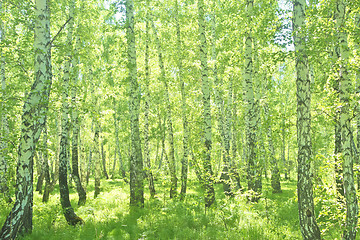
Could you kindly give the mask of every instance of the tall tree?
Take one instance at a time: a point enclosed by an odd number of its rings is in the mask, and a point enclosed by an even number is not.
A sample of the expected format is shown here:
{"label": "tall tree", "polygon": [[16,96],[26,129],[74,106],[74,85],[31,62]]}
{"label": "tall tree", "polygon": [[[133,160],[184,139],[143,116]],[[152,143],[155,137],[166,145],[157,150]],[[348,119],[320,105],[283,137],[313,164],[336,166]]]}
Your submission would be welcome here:
{"label": "tall tree", "polygon": [[272,121],[271,116],[269,112],[269,108],[267,102],[264,107],[264,115],[266,116],[267,128],[268,128],[267,133],[268,140],[269,146],[271,169],[271,186],[273,190],[273,193],[280,193],[282,192],[280,182],[280,172],[278,166],[278,162],[275,156],[275,149],[273,144],[272,129]]}
{"label": "tall tree", "polygon": [[109,179],[108,172],[107,174],[106,159],[106,151],[104,149],[104,145],[106,141],[106,140],[105,138],[104,140],[102,136],[101,145],[101,154],[102,166],[102,170],[103,174],[106,179]]}
{"label": "tall tree", "polygon": [[35,73],[35,79],[30,91],[27,96],[23,107],[23,111],[21,119],[21,131],[18,152],[18,160],[16,174],[16,198],[15,203],[4,224],[0,232],[0,239],[6,240],[10,239],[14,239],[20,234],[30,233],[32,231],[33,201],[33,162],[35,147],[46,121],[49,97],[52,80],[51,67],[50,40],[50,16],[47,0],[35,0],[35,35],[34,39],[35,61],[34,71]]}
{"label": "tall tree", "polygon": [[170,100],[169,95],[168,83],[166,78],[162,47],[154,22],[152,21],[152,27],[155,37],[156,46],[157,46],[158,55],[160,71],[160,81],[164,83],[165,88],[164,95],[166,106],[166,115],[168,135],[169,149],[168,159],[171,181],[170,194],[170,198],[176,197],[177,193],[177,178],[176,174],[175,155],[174,139],[173,126],[172,115],[171,104]]}
{"label": "tall tree", "polygon": [[77,216],[72,207],[70,201],[69,196],[69,192],[67,174],[70,154],[69,153],[70,150],[69,137],[70,128],[69,117],[70,112],[68,99],[69,95],[69,85],[72,69],[71,70],[72,52],[72,37],[73,31],[74,15],[75,5],[74,0],[70,1],[69,16],[69,20],[67,36],[67,48],[68,46],[67,54],[65,62],[64,71],[62,91],[62,104],[61,127],[60,147],[59,158],[59,177],[60,199],[61,204],[66,221],[71,225],[75,225],[83,222],[83,220]]}
{"label": "tall tree", "polygon": [[198,23],[199,27],[200,49],[201,75],[202,86],[203,102],[203,111],[204,143],[205,147],[203,157],[204,176],[205,198],[205,206],[210,207],[214,203],[215,199],[215,193],[213,183],[213,173],[211,163],[211,158],[212,136],[211,132],[212,130],[211,118],[210,95],[210,86],[208,76],[207,51],[207,44],[205,32],[206,27],[205,22],[205,8],[203,0],[198,0]]}
{"label": "tall tree", "polygon": [[212,35],[211,60],[214,61],[213,74],[214,81],[215,87],[215,100],[217,107],[217,116],[218,124],[220,132],[223,157],[223,163],[221,176],[220,178],[223,184],[223,190],[226,195],[232,195],[230,183],[229,171],[230,165],[230,139],[229,134],[230,128],[228,128],[226,124],[227,118],[225,114],[227,114],[231,111],[226,112],[224,105],[223,93],[221,90],[222,86],[222,82],[219,78],[218,73],[216,43],[217,38],[216,37],[216,16],[215,12],[216,6],[216,1],[214,1],[213,5],[213,11],[211,15],[211,31]]}
{"label": "tall tree", "polygon": [[[12,201],[10,196],[9,189],[7,181],[7,177],[8,167],[6,156],[7,156],[7,152],[8,144],[7,144],[9,132],[8,121],[8,117],[6,113],[4,101],[2,101],[1,107],[3,113],[1,117],[0,140],[0,194],[2,194],[7,202],[11,202]],[[6,89],[5,66],[5,57],[3,47],[1,47],[0,66],[0,76],[1,82],[2,100],[6,99]],[[0,21],[0,39],[2,45],[5,38],[5,32],[4,25],[2,19]],[[4,12],[2,2],[0,4],[0,11],[1,17]]]}
{"label": "tall tree", "polygon": [[[358,152],[360,149],[360,104],[357,104],[356,109],[357,115],[356,119],[357,133],[357,146]],[[357,30],[354,35],[357,36],[359,36],[360,26],[360,13],[357,13],[355,16],[355,26]],[[359,93],[360,93],[360,69],[358,68],[357,67],[356,74],[356,92]],[[360,44],[359,39],[356,39],[355,42],[355,46],[356,54],[359,58],[360,54]],[[358,191],[360,188],[360,170],[358,170],[357,173],[357,179]],[[360,160],[359,157],[357,160],[359,165]]]}
{"label": "tall tree", "polygon": [[[77,99],[76,94],[77,96],[78,83],[79,71],[77,66],[79,61],[78,57],[72,56],[72,65],[74,69],[72,79],[71,99],[72,113],[71,111],[72,133],[73,133],[72,138],[72,176],[75,183],[76,189],[78,193],[79,198],[78,203],[79,206],[85,205],[86,201],[86,193],[82,185],[79,173],[79,142],[80,128],[78,108],[77,103]],[[80,43],[80,39],[78,36],[76,43],[75,53],[79,52]],[[75,0],[70,7],[74,9]]]}
{"label": "tall tree", "polygon": [[120,177],[121,175],[125,182],[126,180],[125,170],[124,167],[123,162],[120,145],[119,134],[119,129],[118,125],[119,119],[118,115],[119,115],[118,111],[119,107],[117,107],[115,99],[114,100],[114,119],[115,135],[115,139],[116,149],[115,147],[116,155],[114,156],[118,155],[119,161],[119,167]]}
{"label": "tall tree", "polygon": [[185,85],[183,77],[183,67],[182,60],[183,62],[182,50],[181,37],[180,20],[179,11],[178,0],[175,0],[175,4],[176,38],[177,42],[176,43],[177,47],[176,52],[177,50],[177,61],[176,61],[178,69],[178,73],[177,77],[180,85],[181,99],[181,106],[183,130],[183,154],[181,162],[182,167],[181,170],[181,187],[180,198],[183,199],[185,198],[187,186],[188,164],[188,142],[189,134],[187,118],[187,111],[186,96]]}
{"label": "tall tree", "polygon": [[100,131],[99,120],[97,115],[99,111],[98,112],[97,103],[97,97],[95,97],[95,109],[96,107],[95,113],[93,119],[94,130],[93,151],[93,162],[95,169],[95,175],[94,173],[95,181],[94,198],[95,198],[100,194],[101,188],[100,190],[101,178],[101,156],[99,147],[100,139]]}
{"label": "tall tree", "polygon": [[257,176],[256,171],[257,173],[256,165],[257,167],[257,147],[256,138],[257,122],[258,118],[256,110],[257,110],[254,93],[253,84],[253,38],[251,32],[251,18],[253,10],[253,0],[247,0],[246,4],[247,10],[247,14],[249,25],[246,30],[245,45],[244,79],[245,83],[245,92],[246,112],[245,119],[246,123],[247,163],[247,170],[248,190],[252,190],[258,192],[256,180]]}
{"label": "tall tree", "polygon": [[300,223],[300,227],[302,235],[305,240],[310,240],[321,239],[319,228],[317,224],[314,210],[313,193],[312,182],[310,168],[310,163],[312,156],[311,133],[311,117],[310,113],[311,101],[310,78],[309,79],[308,59],[306,49],[306,42],[305,23],[306,17],[305,13],[306,7],[306,0],[294,0],[293,5],[293,29],[295,49],[296,76],[297,92],[297,125],[298,159],[298,182],[297,186],[298,196],[298,207]]}
{"label": "tall tree", "polygon": [[340,94],[339,94],[341,106],[340,118],[341,136],[341,148],[343,160],[343,177],[345,194],[346,204],[346,224],[342,239],[355,239],[358,219],[358,206],[355,186],[354,182],[353,161],[351,128],[351,117],[349,112],[350,94],[352,91],[350,78],[348,72],[348,67],[350,51],[349,49],[347,40],[348,36],[346,28],[346,1],[344,0],[337,1],[335,16],[338,42],[339,49],[338,47],[339,69],[339,86]]}
{"label": "tall tree", "polygon": [[130,167],[130,206],[144,207],[144,198],[143,175],[143,161],[142,157],[140,136],[139,123],[139,112],[140,100],[139,85],[137,79],[136,47],[135,42],[135,33],[134,29],[135,25],[134,16],[134,5],[133,0],[126,0],[125,4],[126,10],[126,34],[128,49],[127,47],[128,59],[128,65],[130,90],[129,99],[130,120],[131,136],[131,144]]}
{"label": "tall tree", "polygon": [[[153,175],[152,171],[150,158],[149,139],[149,113],[150,107],[149,103],[150,99],[149,86],[150,82],[150,78],[149,55],[149,51],[150,37],[149,32],[150,28],[149,17],[149,12],[147,12],[146,24],[145,43],[145,85],[144,104],[145,104],[144,117],[144,160],[146,167],[146,172],[149,183],[149,189],[151,198],[155,197],[156,192],[155,188]],[[149,7],[148,2],[147,0],[147,7]]]}

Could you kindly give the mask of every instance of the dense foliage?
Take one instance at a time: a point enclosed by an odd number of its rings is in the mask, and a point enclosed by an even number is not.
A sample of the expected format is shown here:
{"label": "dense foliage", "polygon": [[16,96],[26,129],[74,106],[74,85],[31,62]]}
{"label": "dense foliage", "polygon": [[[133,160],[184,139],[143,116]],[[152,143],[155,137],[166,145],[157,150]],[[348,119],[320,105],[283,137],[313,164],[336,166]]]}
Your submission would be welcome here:
{"label": "dense foliage", "polygon": [[[312,183],[315,219],[323,239],[356,238],[350,232],[358,227],[356,210],[348,202],[355,203],[360,183],[359,165],[360,131],[359,96],[360,78],[359,61],[360,1],[315,0],[305,1],[304,20],[298,30],[293,25],[295,10],[300,1],[272,0],[213,0],[209,1],[181,0],[86,1],[4,0],[0,3],[1,62],[0,211],[0,224],[4,223],[19,195],[19,152],[26,101],[33,91],[34,81],[40,75],[34,66],[39,62],[34,32],[38,25],[36,3],[43,1],[48,4],[50,25],[50,40],[45,46],[51,49],[52,82],[48,106],[34,114],[34,126],[46,118],[44,129],[33,150],[34,220],[33,232],[23,239],[71,239],[293,239],[306,238],[299,226],[297,183],[303,163],[309,164],[308,176]],[[311,99],[309,111],[309,131],[303,137],[309,141],[309,157],[299,163],[299,127],[299,107],[302,101],[299,86],[299,64],[305,55]],[[70,188],[70,204],[66,207],[59,193]],[[73,208],[73,226],[67,226],[63,214]],[[294,49],[294,32],[301,37]],[[84,195],[79,203],[76,189]],[[51,194],[47,203],[42,193]]]}

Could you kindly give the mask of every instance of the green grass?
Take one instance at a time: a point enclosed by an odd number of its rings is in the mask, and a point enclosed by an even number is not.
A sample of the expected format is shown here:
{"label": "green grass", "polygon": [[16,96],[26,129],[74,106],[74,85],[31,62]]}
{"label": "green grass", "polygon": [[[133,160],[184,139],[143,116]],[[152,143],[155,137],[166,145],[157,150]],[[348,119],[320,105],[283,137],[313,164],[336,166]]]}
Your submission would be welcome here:
{"label": "green grass", "polygon": [[[88,187],[87,202],[85,206],[77,207],[77,194],[70,188],[72,205],[77,213],[86,223],[82,226],[71,227],[67,224],[62,214],[58,190],[55,190],[47,204],[41,203],[41,196],[36,192],[34,196],[34,228],[32,234],[22,239],[50,240],[103,239],[186,239],[252,239],[256,240],[289,239],[301,239],[299,228],[296,195],[296,182],[292,181],[282,183],[283,194],[271,194],[269,182],[264,182],[262,198],[256,203],[249,203],[241,193],[237,193],[233,198],[224,197],[221,184],[215,185],[216,191],[216,202],[212,208],[205,210],[203,200],[203,193],[201,188],[195,180],[189,182],[188,194],[184,202],[169,199],[167,184],[157,185],[157,198],[150,200],[147,187],[145,195],[146,199],[144,209],[129,213],[129,186],[122,180],[101,180],[102,191],[97,199],[93,199],[93,181]],[[10,210],[10,206],[0,208],[0,222],[4,221],[7,214]],[[335,239],[325,237],[323,239]]]}

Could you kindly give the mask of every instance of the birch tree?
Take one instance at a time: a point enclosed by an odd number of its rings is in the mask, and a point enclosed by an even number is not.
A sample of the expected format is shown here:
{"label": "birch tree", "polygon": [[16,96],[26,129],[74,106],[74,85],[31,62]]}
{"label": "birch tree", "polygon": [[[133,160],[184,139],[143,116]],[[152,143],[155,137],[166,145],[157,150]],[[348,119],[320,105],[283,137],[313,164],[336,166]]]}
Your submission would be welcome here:
{"label": "birch tree", "polygon": [[[79,198],[78,203],[79,206],[85,205],[86,201],[86,193],[82,185],[79,173],[79,144],[80,130],[79,115],[77,107],[77,97],[78,81],[79,73],[77,64],[79,60],[72,56],[72,64],[74,72],[72,79],[71,99],[72,113],[71,111],[72,133],[72,176],[75,183]],[[79,50],[80,40],[78,36],[76,43],[76,47],[75,52]],[[72,2],[70,7],[74,9],[75,0]],[[73,15],[69,17],[74,17]]]}
{"label": "birch tree", "polygon": [[305,16],[306,4],[306,0],[294,0],[293,5],[293,29],[295,49],[296,76],[297,94],[297,131],[298,153],[298,182],[297,186],[298,200],[298,207],[300,223],[300,227],[302,235],[305,240],[310,240],[321,239],[319,227],[316,222],[316,218],[314,210],[313,191],[310,167],[310,162],[312,158],[311,146],[311,117],[310,113],[311,101],[310,80],[309,76],[308,61],[305,39],[306,39],[305,26],[306,14]]}
{"label": "birch tree", "polygon": [[66,221],[71,225],[75,225],[83,222],[83,220],[77,216],[72,207],[70,201],[69,196],[69,192],[67,175],[69,159],[70,154],[69,153],[70,149],[69,138],[70,127],[69,116],[70,112],[68,99],[69,95],[69,84],[72,71],[71,67],[72,55],[72,40],[75,4],[74,1],[71,1],[69,11],[69,22],[67,36],[67,41],[68,51],[66,57],[64,69],[63,83],[62,88],[62,103],[61,126],[60,151],[59,156],[59,177],[60,199],[61,204]]}
{"label": "birch tree", "polygon": [[21,120],[21,131],[18,152],[18,160],[16,174],[16,190],[15,194],[16,198],[15,203],[4,224],[0,232],[0,239],[6,240],[10,239],[14,239],[19,235],[32,232],[33,200],[33,160],[35,148],[46,120],[50,90],[52,81],[51,74],[50,34],[50,16],[47,0],[35,0],[35,35],[34,39],[35,61],[34,71],[35,73],[35,78],[30,91],[26,97],[23,108]]}
{"label": "birch tree", "polygon": [[216,5],[214,1],[213,6],[214,10],[213,10],[211,18],[211,30],[212,36],[211,59],[214,63],[213,70],[213,75],[215,87],[215,100],[217,107],[217,117],[219,129],[220,131],[223,160],[222,172],[220,178],[223,184],[223,190],[226,195],[232,195],[230,183],[229,171],[230,165],[230,142],[229,133],[230,129],[226,125],[227,118],[226,114],[231,111],[225,111],[223,96],[223,92],[221,90],[222,86],[222,82],[219,78],[218,73],[218,68],[216,46],[216,18],[215,11]]}
{"label": "birch tree", "polygon": [[188,144],[189,134],[187,118],[187,111],[186,96],[185,85],[183,77],[183,66],[182,62],[183,58],[182,53],[181,34],[179,14],[179,9],[178,2],[179,1],[175,0],[175,7],[176,35],[177,59],[176,64],[177,62],[178,71],[177,78],[179,82],[181,95],[181,110],[182,114],[183,134],[183,154],[181,164],[182,165],[181,172],[181,187],[180,198],[183,199],[185,198],[187,186],[188,164]]}
{"label": "birch tree", "polygon": [[176,197],[177,193],[177,180],[175,162],[175,153],[174,142],[173,123],[172,118],[171,101],[170,103],[168,84],[166,77],[163,57],[163,53],[161,43],[154,23],[152,20],[151,25],[154,33],[158,54],[159,63],[160,71],[160,81],[164,83],[165,88],[164,95],[164,100],[166,104],[166,112],[167,128],[169,147],[169,154],[167,154],[168,158],[169,166],[171,181],[170,194],[170,198]]}
{"label": "birch tree", "polygon": [[[1,119],[1,125],[0,132],[1,130],[0,139],[0,192],[4,197],[5,201],[10,202],[12,201],[10,196],[9,189],[7,181],[7,177],[8,167],[6,156],[7,156],[7,151],[8,147],[7,140],[9,133],[8,121],[8,117],[6,113],[4,101],[2,101],[1,107],[3,113]],[[1,47],[0,66],[0,77],[1,81],[2,99],[6,99],[6,89],[5,66],[5,57],[3,47]],[[4,25],[2,19],[0,19],[0,40],[2,44],[5,39],[5,32]],[[3,14],[3,7],[1,1],[0,6],[0,11],[1,17]]]}
{"label": "birch tree", "polygon": [[126,0],[125,4],[126,10],[126,33],[127,43],[128,65],[130,90],[129,99],[130,120],[131,136],[131,145],[130,168],[130,206],[144,207],[144,198],[143,175],[143,161],[141,147],[139,124],[139,112],[140,100],[139,85],[137,79],[136,47],[135,42],[135,33],[134,29],[135,25],[134,16],[134,5],[133,0]]}
{"label": "birch tree", "polygon": [[[150,39],[149,32],[150,28],[149,17],[150,17],[148,12],[147,15],[146,23],[145,44],[145,87],[144,104],[145,104],[144,117],[144,160],[146,167],[146,172],[149,183],[149,189],[151,198],[155,197],[156,192],[155,188],[153,175],[152,171],[150,158],[149,139],[149,110],[150,108],[149,103],[150,99],[149,88],[150,78],[149,55],[149,49]],[[147,0],[147,4],[148,6],[148,2]]]}
{"label": "birch tree", "polygon": [[214,203],[215,199],[215,193],[213,183],[213,173],[211,163],[211,158],[212,136],[211,132],[212,130],[211,118],[210,95],[210,86],[208,76],[207,51],[207,44],[205,32],[205,8],[203,0],[198,0],[198,23],[199,27],[200,49],[201,75],[202,86],[203,102],[203,117],[204,137],[203,135],[205,150],[204,148],[203,159],[204,174],[203,179],[204,179],[205,195],[205,206],[210,207]]}
{"label": "birch tree", "polygon": [[253,58],[252,54],[253,48],[253,40],[251,32],[251,18],[253,6],[253,0],[247,0],[246,9],[247,7],[248,23],[249,25],[246,30],[245,45],[244,79],[245,83],[245,92],[246,112],[245,118],[246,126],[247,160],[247,170],[248,190],[252,190],[258,192],[256,180],[257,174],[256,176],[257,154],[256,138],[257,122],[257,116],[256,112],[257,108],[256,106],[254,93],[253,86]]}
{"label": "birch tree", "polygon": [[335,20],[337,32],[337,43],[339,47],[337,52],[338,56],[339,68],[339,94],[341,106],[340,117],[341,139],[341,149],[343,161],[343,176],[346,205],[346,216],[345,229],[343,235],[343,239],[355,239],[358,219],[358,205],[354,181],[353,162],[353,156],[351,142],[351,117],[349,111],[351,87],[351,83],[348,71],[349,57],[350,53],[347,40],[348,36],[345,24],[347,15],[346,10],[346,0],[339,0],[336,5]]}

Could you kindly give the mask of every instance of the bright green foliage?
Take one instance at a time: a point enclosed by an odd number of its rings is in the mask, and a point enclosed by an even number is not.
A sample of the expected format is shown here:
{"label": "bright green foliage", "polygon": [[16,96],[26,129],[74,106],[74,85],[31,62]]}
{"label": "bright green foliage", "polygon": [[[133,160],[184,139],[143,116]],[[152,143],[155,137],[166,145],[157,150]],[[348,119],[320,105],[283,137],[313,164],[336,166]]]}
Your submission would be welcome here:
{"label": "bright green foliage", "polygon": [[[312,122],[304,128],[307,134],[307,156],[298,163],[299,143],[297,136],[297,105],[296,67],[291,22],[293,18],[291,1],[279,0],[204,1],[190,0],[130,1],[133,5],[133,20],[130,34],[127,23],[125,1],[100,1],[96,0],[76,1],[73,22],[69,20],[70,0],[50,1],[51,27],[50,31],[52,75],[53,81],[47,115],[41,114],[39,120],[46,116],[47,134],[41,137],[34,151],[39,158],[35,158],[34,182],[38,180],[42,168],[37,160],[44,154],[48,154],[50,202],[42,205],[40,196],[35,192],[33,233],[27,239],[100,239],[190,239],[301,239],[296,193],[297,167],[305,167],[306,183],[313,183],[314,210],[309,196],[307,207],[311,212],[311,222],[317,222],[323,239],[340,239],[343,228],[354,229],[355,214],[346,218],[346,207],[341,188],[343,176],[340,166],[345,161],[346,178],[360,186],[358,149],[360,138],[358,119],[359,97],[355,87],[359,88],[359,1],[348,1],[340,28],[335,19],[336,5],[341,1],[302,1],[306,6],[300,33],[306,45],[302,50],[307,57],[308,78],[306,88],[310,89],[312,98],[304,120]],[[2,144],[0,174],[7,168],[7,185],[14,200],[22,107],[29,94],[35,75],[34,38],[35,8],[34,1],[4,0],[2,4],[1,21],[5,34],[1,41],[1,53],[5,63],[0,71],[6,82],[6,91],[2,90],[0,102]],[[65,63],[76,68],[77,81],[69,73],[68,97],[64,96],[64,102],[71,103],[67,116],[70,127],[78,126],[63,139],[76,148],[78,135],[78,173],[88,197],[86,205],[73,208],[85,222],[84,226],[68,227],[58,209],[60,205],[58,186],[62,95]],[[66,165],[71,204],[75,207],[78,198],[74,191],[73,166],[77,151],[69,150]],[[140,188],[137,197],[144,209],[129,213],[130,192],[129,184]],[[341,153],[338,145],[341,135],[340,112],[343,111],[342,126],[346,126],[346,155]],[[13,206],[6,204],[2,194],[0,200],[0,226]],[[346,66],[348,73],[346,78],[347,92],[340,100],[339,80]],[[338,36],[345,33],[341,41],[347,40],[345,59],[339,56]],[[69,44],[67,32],[73,26],[73,43]],[[225,191],[234,198],[226,199],[219,183],[224,183]],[[113,180],[107,180],[99,167],[104,167]],[[274,188],[281,186],[282,193],[272,193],[270,177]],[[143,186],[154,186],[153,199]],[[102,145],[106,164],[99,166]],[[347,185],[353,192],[347,199],[355,199],[354,188]],[[93,198],[96,177],[97,199]],[[351,180],[351,160],[355,179]],[[181,175],[181,190],[176,181]],[[299,177],[299,187],[305,186]],[[169,188],[174,199],[169,199]],[[9,131],[6,131],[5,115]],[[259,201],[251,203],[246,199]]]}

